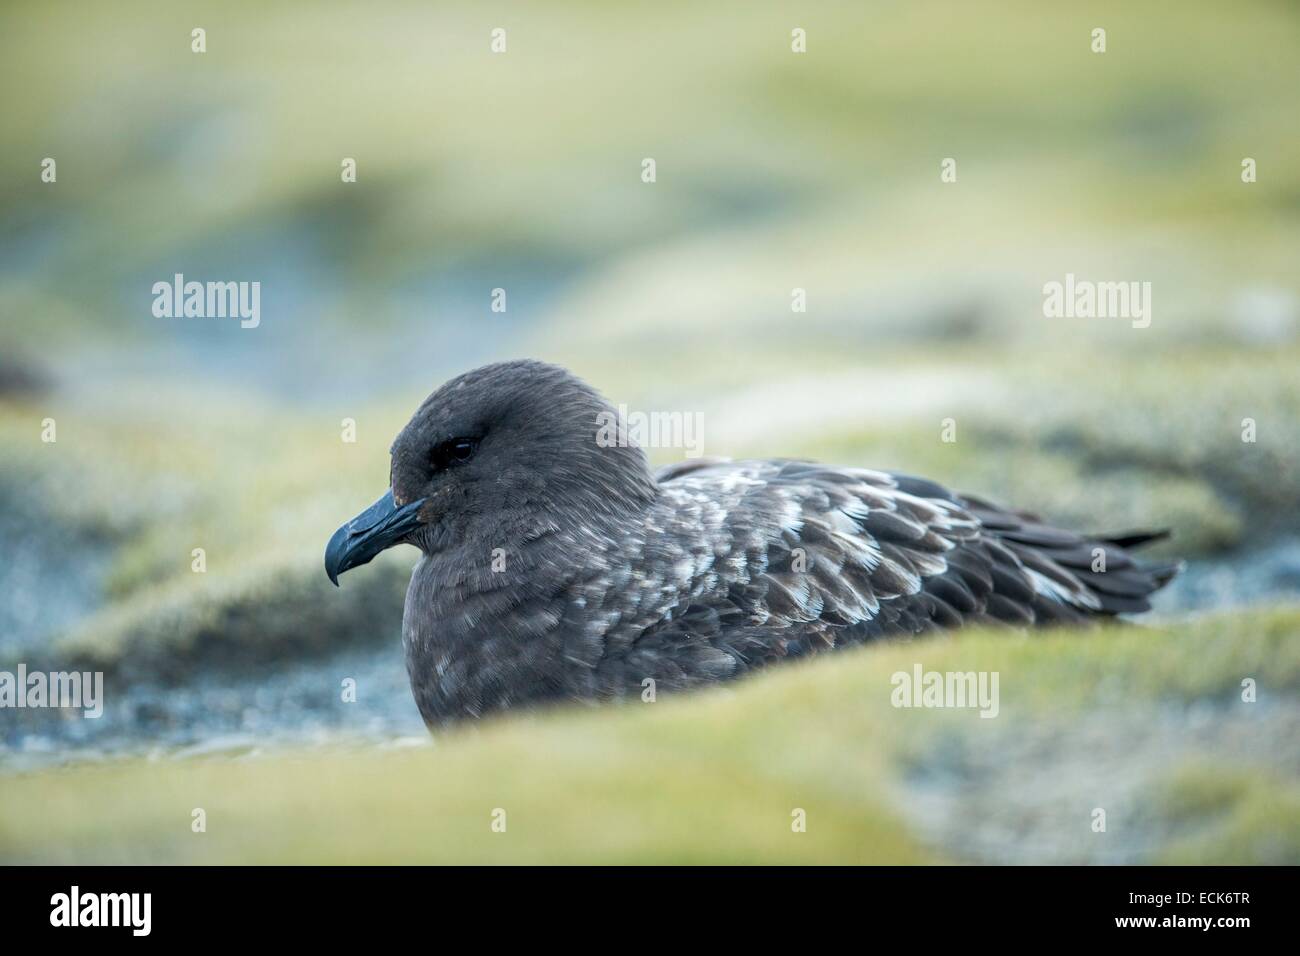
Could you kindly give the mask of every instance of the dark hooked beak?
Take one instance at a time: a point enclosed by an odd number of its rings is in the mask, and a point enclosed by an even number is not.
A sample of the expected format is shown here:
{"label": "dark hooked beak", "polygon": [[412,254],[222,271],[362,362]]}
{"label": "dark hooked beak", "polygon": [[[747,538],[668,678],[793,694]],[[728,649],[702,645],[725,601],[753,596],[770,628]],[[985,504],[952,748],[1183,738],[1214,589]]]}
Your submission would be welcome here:
{"label": "dark hooked beak", "polygon": [[391,489],[374,504],[338,529],[330,539],[325,552],[325,570],[330,580],[337,586],[339,575],[352,568],[366,564],[384,550],[398,543],[420,525],[417,514],[425,499],[416,500],[400,507],[396,506]]}

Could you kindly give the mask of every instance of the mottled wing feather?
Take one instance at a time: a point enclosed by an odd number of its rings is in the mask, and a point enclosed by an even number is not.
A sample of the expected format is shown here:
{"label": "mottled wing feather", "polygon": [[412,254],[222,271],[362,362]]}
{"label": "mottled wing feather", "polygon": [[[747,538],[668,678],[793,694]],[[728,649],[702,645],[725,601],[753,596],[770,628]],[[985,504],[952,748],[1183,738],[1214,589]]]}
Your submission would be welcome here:
{"label": "mottled wing feather", "polygon": [[[1167,580],[1173,569],[1141,569],[1117,542],[1089,538],[1043,524],[1035,516],[1003,510],[979,498],[955,495],[933,481],[865,469],[835,468],[802,461],[741,461],[695,460],[660,471],[661,499],[629,543],[635,570],[629,579],[592,581],[582,603],[603,613],[591,614],[587,644],[605,668],[621,662],[631,680],[639,672],[674,685],[694,670],[716,680],[778,660],[888,636],[905,636],[972,623],[997,623],[1025,626],[1077,621],[1148,609],[1147,596]],[[672,660],[690,662],[679,674],[663,672]]]}

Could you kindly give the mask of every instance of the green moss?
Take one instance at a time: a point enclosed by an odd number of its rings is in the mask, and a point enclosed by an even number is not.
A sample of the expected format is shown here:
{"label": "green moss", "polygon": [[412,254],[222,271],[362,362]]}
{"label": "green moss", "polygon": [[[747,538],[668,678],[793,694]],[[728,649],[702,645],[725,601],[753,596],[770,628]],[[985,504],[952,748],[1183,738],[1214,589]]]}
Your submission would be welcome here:
{"label": "green moss", "polygon": [[1200,864],[1210,862],[1225,865],[1273,864],[1293,866],[1300,857],[1300,782],[1269,768],[1233,766],[1230,761],[1226,766],[1201,764],[1181,768],[1161,781],[1153,796],[1167,810],[1177,834],[1159,854],[1156,862],[1174,865]]}
{"label": "green moss", "polygon": [[[0,790],[0,856],[9,861],[360,862],[925,862],[950,858],[944,846],[920,840],[908,816],[903,775],[923,761],[950,760],[952,748],[1011,754],[1002,744],[1024,734],[1041,734],[1044,752],[1070,744],[1072,728],[1093,714],[1117,715],[1106,745],[1122,754],[1132,730],[1175,701],[1234,707],[1241,674],[1261,674],[1262,694],[1293,701],[1300,692],[1300,611],[1282,609],[1210,618],[1180,626],[1024,637],[990,633],[870,647],[782,668],[716,691],[640,704],[516,714],[453,730],[431,744],[406,749],[350,748],[274,753],[243,759],[136,760],[9,776]],[[1153,783],[1153,825],[1166,836],[1146,857],[1191,862],[1295,862],[1295,780],[1283,768],[1257,768],[1249,756],[1208,751],[1204,765],[1237,767],[1226,780],[1202,770]],[[1000,717],[988,722],[967,711],[897,710],[890,705],[891,675],[919,663],[929,670],[998,670],[1002,673]],[[207,833],[191,833],[190,812],[199,806],[207,812]],[[506,810],[507,832],[494,834],[490,825],[495,808]],[[806,811],[807,833],[790,830],[794,810]],[[1008,781],[1034,768],[1008,764]]]}
{"label": "green moss", "polygon": [[243,565],[237,573],[222,575],[197,574],[143,591],[95,615],[51,646],[48,657],[67,666],[122,674],[134,681],[155,679],[184,680],[210,668],[241,672],[266,664],[321,654],[344,647],[398,641],[410,564],[390,556],[345,589],[334,589],[315,560],[301,560],[260,560]]}

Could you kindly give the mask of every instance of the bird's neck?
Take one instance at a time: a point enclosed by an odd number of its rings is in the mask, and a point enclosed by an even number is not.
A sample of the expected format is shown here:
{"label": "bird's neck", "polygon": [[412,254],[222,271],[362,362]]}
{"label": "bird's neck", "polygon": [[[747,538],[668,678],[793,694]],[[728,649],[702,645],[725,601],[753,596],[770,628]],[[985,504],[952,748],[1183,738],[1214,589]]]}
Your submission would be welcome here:
{"label": "bird's neck", "polygon": [[565,695],[575,672],[599,663],[599,648],[584,646],[588,586],[623,562],[629,530],[641,527],[647,505],[639,505],[637,513],[559,516],[499,541],[472,540],[422,558],[414,570],[407,594],[403,637],[408,673],[420,713],[430,725]]}

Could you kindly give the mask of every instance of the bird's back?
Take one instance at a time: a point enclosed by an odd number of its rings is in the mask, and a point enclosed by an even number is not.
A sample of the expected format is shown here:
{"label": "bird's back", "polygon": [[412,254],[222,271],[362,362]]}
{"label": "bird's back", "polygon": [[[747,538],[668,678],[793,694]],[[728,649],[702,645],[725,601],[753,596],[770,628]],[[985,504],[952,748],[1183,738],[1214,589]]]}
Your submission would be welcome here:
{"label": "bird's back", "polygon": [[907,636],[973,624],[1028,626],[1085,621],[1149,609],[1148,597],[1176,573],[1176,566],[1143,568],[1126,551],[1152,537],[1091,538],[1045,525],[1032,515],[1007,511],[975,497],[955,495],[934,482],[897,474],[795,461],[696,461],[668,467],[659,473],[660,496],[622,548],[628,577],[616,583],[605,578],[581,601],[595,623],[589,636],[606,684],[614,671],[629,685],[648,677],[672,687],[723,679],[766,664],[888,636]]}

